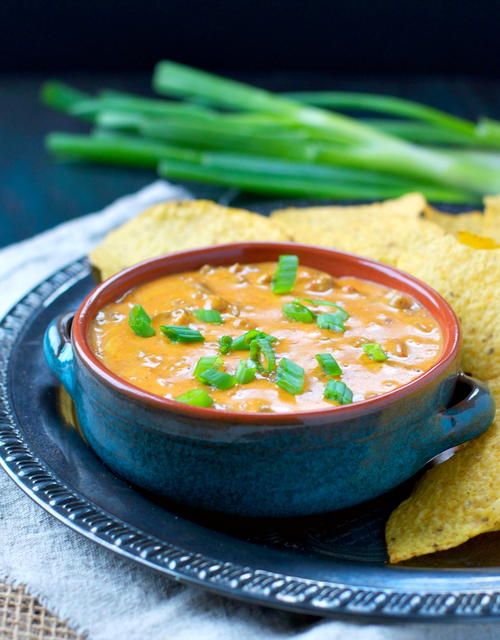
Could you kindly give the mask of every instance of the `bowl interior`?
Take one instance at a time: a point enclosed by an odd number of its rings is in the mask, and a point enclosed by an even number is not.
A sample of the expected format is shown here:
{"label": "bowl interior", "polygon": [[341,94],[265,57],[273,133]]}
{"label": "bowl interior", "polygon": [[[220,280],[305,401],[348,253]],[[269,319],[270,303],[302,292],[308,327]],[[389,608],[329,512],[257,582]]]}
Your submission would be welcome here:
{"label": "bowl interior", "polygon": [[[412,276],[387,265],[362,257],[330,249],[294,243],[254,242],[220,245],[174,253],[143,262],[113,276],[96,287],[77,310],[73,324],[73,340],[78,354],[85,364],[105,382],[139,399],[182,413],[203,417],[216,416],[218,420],[234,419],[246,422],[248,418],[259,423],[286,422],[283,418],[292,416],[359,411],[382,403],[386,403],[396,396],[415,390],[431,377],[440,375],[458,355],[460,344],[460,330],[458,320],[448,303],[432,288]],[[431,313],[440,325],[443,336],[443,353],[439,361],[430,369],[411,382],[375,398],[358,402],[352,405],[288,414],[265,414],[225,412],[215,409],[206,409],[182,404],[145,391],[136,387],[111,373],[93,354],[87,342],[87,336],[90,323],[100,309],[133,288],[148,281],[167,275],[196,269],[205,264],[220,265],[272,261],[276,261],[279,255],[288,253],[298,255],[301,264],[321,270],[333,276],[351,276],[372,281],[411,295]]]}

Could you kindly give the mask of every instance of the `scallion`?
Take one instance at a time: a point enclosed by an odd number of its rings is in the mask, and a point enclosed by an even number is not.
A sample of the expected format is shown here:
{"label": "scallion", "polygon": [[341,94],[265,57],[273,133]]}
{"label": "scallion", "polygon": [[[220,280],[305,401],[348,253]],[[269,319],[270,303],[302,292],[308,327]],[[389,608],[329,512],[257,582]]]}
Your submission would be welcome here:
{"label": "scallion", "polygon": [[363,350],[368,357],[375,361],[380,362],[385,361],[389,358],[386,353],[383,349],[380,344],[375,342],[376,343],[366,343],[362,345]]}
{"label": "scallion", "polygon": [[279,257],[277,269],[272,280],[272,292],[279,295],[291,292],[295,284],[299,261],[297,255],[280,255]]}
{"label": "scallion", "polygon": [[222,357],[214,356],[204,356],[199,359],[195,367],[194,372],[194,376],[199,380],[202,373],[209,369],[214,369],[218,370],[222,367],[223,363]]}
{"label": "scallion", "polygon": [[210,309],[195,309],[194,312],[195,315],[200,321],[209,323],[222,324],[224,322],[221,315],[219,311]]}
{"label": "scallion", "polygon": [[292,361],[285,357],[280,360],[277,370],[276,379],[276,384],[289,393],[294,395],[302,393],[304,387],[305,377],[304,369]]}
{"label": "scallion", "polygon": [[255,379],[256,370],[256,366],[254,362],[250,360],[245,360],[241,359],[239,363],[237,368],[235,374],[236,383],[241,384],[247,384]]}
{"label": "scallion", "polygon": [[135,334],[141,337],[151,337],[155,335],[155,331],[152,326],[150,317],[142,306],[138,304],[133,306],[128,315],[128,322],[130,327]]}
{"label": "scallion", "polygon": [[259,372],[263,374],[270,373],[276,369],[276,359],[274,351],[268,338],[266,337],[256,337],[250,343],[250,359],[254,361]]}
{"label": "scallion", "polygon": [[274,336],[258,330],[249,330],[240,336],[233,339],[231,347],[231,351],[245,350],[249,350],[251,341],[257,338],[264,338],[268,340],[271,344],[277,340]]}
{"label": "scallion", "polygon": [[230,388],[234,385],[236,381],[234,376],[229,374],[225,372],[222,372],[212,368],[204,371],[199,375],[199,379],[204,383],[208,385],[212,386],[220,390],[226,390]]}
{"label": "scallion", "polygon": [[232,346],[233,340],[231,336],[221,336],[219,339],[219,351],[222,355],[226,355],[227,354],[232,350]]}
{"label": "scallion", "polygon": [[316,319],[318,327],[322,329],[332,330],[336,332],[345,332],[344,319],[344,314],[340,312],[336,312],[334,313],[329,313],[319,314]]}
{"label": "scallion", "polygon": [[169,61],[162,61],[155,67],[154,86],[159,93],[201,101],[220,107],[257,113],[287,121],[292,126],[298,127],[328,142],[331,152],[330,159],[341,158],[344,165],[370,168],[432,182],[480,193],[497,192],[499,183],[499,171],[487,170],[474,163],[451,158],[437,151],[421,147],[385,133],[347,116],[304,104],[267,91]]}
{"label": "scallion", "polygon": [[348,404],[352,402],[353,396],[352,391],[348,388],[344,382],[335,380],[329,380],[325,388],[324,393],[324,398],[331,401],[334,401],[340,404]]}
{"label": "scallion", "polygon": [[205,339],[199,331],[191,329],[190,327],[182,326],[160,326],[160,329],[165,336],[169,338],[173,342],[184,343],[203,342]]}
{"label": "scallion", "polygon": [[305,323],[310,323],[314,322],[316,318],[316,314],[299,302],[293,301],[294,302],[287,303],[282,306],[282,311],[285,316],[294,321]]}
{"label": "scallion", "polygon": [[300,298],[296,300],[299,302],[304,302],[311,305],[316,306],[327,306],[335,308],[342,316],[344,321],[348,319],[350,316],[349,314],[344,308],[337,304],[327,300],[315,299],[314,300],[307,298]]}
{"label": "scallion", "polygon": [[194,406],[203,407],[207,408],[213,406],[214,402],[211,396],[205,390],[201,389],[191,389],[175,398],[177,401]]}
{"label": "scallion", "polygon": [[324,372],[329,376],[340,376],[342,373],[341,367],[336,360],[331,354],[326,353],[324,354],[318,354],[315,356],[319,364]]}

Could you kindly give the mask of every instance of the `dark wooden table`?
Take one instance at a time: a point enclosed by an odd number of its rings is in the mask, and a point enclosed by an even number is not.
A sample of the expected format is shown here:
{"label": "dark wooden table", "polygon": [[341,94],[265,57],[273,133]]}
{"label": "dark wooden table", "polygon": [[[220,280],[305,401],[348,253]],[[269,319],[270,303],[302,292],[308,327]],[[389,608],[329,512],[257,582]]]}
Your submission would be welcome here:
{"label": "dark wooden table", "polygon": [[[0,211],[0,247],[21,240],[64,221],[99,209],[118,197],[137,190],[156,179],[154,172],[110,167],[57,163],[46,154],[43,142],[44,135],[51,130],[85,131],[87,126],[73,119],[45,108],[39,103],[38,94],[40,84],[47,77],[23,76],[0,76]],[[500,80],[483,78],[404,77],[353,76],[328,76],[317,74],[270,73],[264,76],[241,77],[275,90],[324,89],[357,90],[387,93],[421,101],[465,117],[474,118],[481,114],[500,119]],[[105,87],[150,94],[150,73],[89,73],[66,74],[62,79],[90,91]],[[190,185],[196,196],[217,198],[222,191],[211,187]]]}

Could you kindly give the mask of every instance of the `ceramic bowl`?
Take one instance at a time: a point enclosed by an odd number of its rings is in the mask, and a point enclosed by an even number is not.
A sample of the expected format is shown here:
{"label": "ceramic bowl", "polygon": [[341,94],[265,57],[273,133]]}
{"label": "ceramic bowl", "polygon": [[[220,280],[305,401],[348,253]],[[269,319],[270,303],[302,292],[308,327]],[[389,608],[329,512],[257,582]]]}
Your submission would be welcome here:
{"label": "ceramic bowl", "polygon": [[[93,450],[113,471],[138,486],[189,506],[248,516],[293,516],[311,514],[342,508],[373,498],[409,478],[434,456],[483,432],[493,419],[494,403],[485,385],[459,372],[460,328],[452,309],[436,291],[409,275],[375,261],[329,249],[297,244],[257,242],[225,245],[180,252],[152,259],[119,273],[96,287],[73,315],[55,319],[46,331],[44,347],[47,361],[74,401],[81,430]],[[143,391],[110,372],[94,355],[87,341],[89,326],[99,309],[133,287],[164,275],[196,269],[204,264],[223,265],[276,260],[283,253],[297,253],[301,263],[336,276],[348,275],[377,282],[411,295],[427,308],[440,324],[445,342],[442,356],[435,365],[412,382],[374,398],[344,406],[283,414],[239,413],[186,405]]]}

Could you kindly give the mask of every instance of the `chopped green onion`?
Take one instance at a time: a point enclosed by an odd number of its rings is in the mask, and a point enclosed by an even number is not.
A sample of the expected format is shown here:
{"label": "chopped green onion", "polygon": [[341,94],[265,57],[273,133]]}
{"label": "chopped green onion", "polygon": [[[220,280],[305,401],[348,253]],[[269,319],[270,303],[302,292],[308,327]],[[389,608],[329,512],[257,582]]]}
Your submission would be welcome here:
{"label": "chopped green onion", "polygon": [[332,376],[341,376],[342,372],[341,368],[338,363],[335,359],[331,354],[325,353],[327,354],[318,354],[315,356],[322,369],[327,375]]}
{"label": "chopped green onion", "polygon": [[231,350],[246,350],[250,348],[250,343],[253,339],[257,337],[261,337],[265,335],[263,332],[256,330],[249,330],[240,336],[232,340]]}
{"label": "chopped green onion", "polygon": [[232,349],[232,346],[233,340],[231,336],[221,336],[219,339],[219,352],[224,355],[228,354]]}
{"label": "chopped green onion", "polygon": [[152,337],[156,333],[151,324],[151,317],[147,314],[142,305],[135,305],[130,311],[128,317],[128,322],[130,327],[135,334],[142,337]]}
{"label": "chopped green onion", "polygon": [[256,337],[250,343],[250,359],[254,361],[259,372],[263,374],[273,372],[276,368],[276,360],[274,351],[268,338],[266,337]]}
{"label": "chopped green onion", "polygon": [[236,338],[232,340],[231,351],[244,350],[249,350],[251,341],[257,338],[265,338],[271,343],[275,342],[277,338],[266,333],[258,330],[251,330]]}
{"label": "chopped green onion", "polygon": [[185,326],[160,326],[160,329],[165,336],[169,338],[173,342],[180,342],[184,343],[201,342],[205,340],[201,333],[198,331]]}
{"label": "chopped green onion", "polygon": [[201,389],[192,389],[176,397],[175,400],[184,403],[194,406],[205,407],[209,407],[213,406],[214,402],[212,398],[205,390]]}
{"label": "chopped green onion", "polygon": [[344,382],[340,381],[333,380],[329,380],[325,388],[324,393],[324,397],[325,399],[337,402],[340,404],[348,404],[352,402],[353,396],[352,391],[348,388]]}
{"label": "chopped green onion", "polygon": [[310,304],[314,306],[322,306],[320,305],[328,306],[336,308],[339,313],[341,313],[344,321],[350,317],[349,313],[342,307],[335,303],[325,300],[317,299],[313,300],[306,298],[301,298],[296,300],[299,302],[304,302]]}
{"label": "chopped green onion", "polygon": [[276,294],[283,294],[291,292],[295,284],[295,283],[299,261],[297,255],[280,255],[278,262],[278,266],[272,280],[272,292]]}
{"label": "chopped green onion", "polygon": [[335,313],[329,313],[321,314],[317,316],[317,324],[321,329],[325,329],[332,330],[338,332],[345,332],[344,321],[344,314],[337,312]]}
{"label": "chopped green onion", "polygon": [[200,375],[205,371],[209,369],[214,369],[218,370],[223,364],[223,359],[217,356],[206,356],[200,358],[197,363],[194,370],[194,376],[200,381]]}
{"label": "chopped green onion", "polygon": [[234,376],[229,374],[225,372],[222,372],[212,368],[204,371],[200,374],[199,379],[204,383],[212,386],[218,389],[222,390],[226,390],[230,388],[234,385],[236,381]]}
{"label": "chopped green onion", "polygon": [[380,362],[385,361],[389,358],[386,353],[382,348],[380,344],[375,342],[376,343],[366,343],[362,345],[363,350],[368,357],[375,361]]}
{"label": "chopped green onion", "polygon": [[294,395],[302,393],[304,387],[305,375],[304,369],[292,361],[284,357],[280,361],[277,371],[276,380],[277,385],[289,393]]}
{"label": "chopped green onion", "polygon": [[254,380],[256,371],[256,366],[254,362],[250,360],[240,360],[235,375],[236,383],[241,384],[246,384]]}
{"label": "chopped green onion", "polygon": [[316,314],[299,302],[293,301],[294,302],[287,303],[282,306],[282,311],[285,316],[292,320],[305,323],[313,323],[316,317]]}
{"label": "chopped green onion", "polygon": [[224,322],[221,315],[219,311],[215,310],[203,309],[195,309],[194,312],[195,316],[202,322],[222,324]]}

